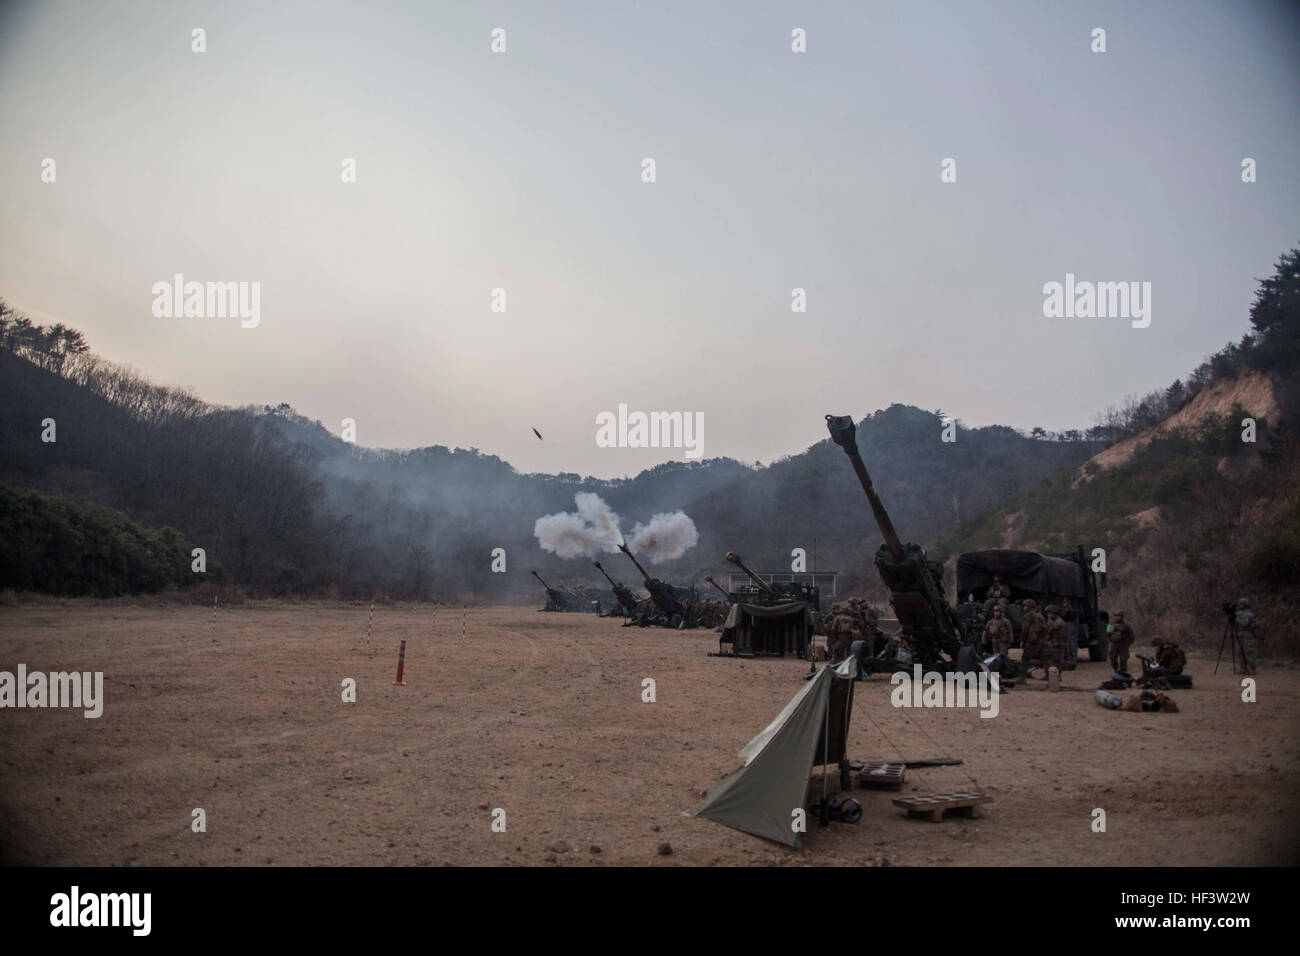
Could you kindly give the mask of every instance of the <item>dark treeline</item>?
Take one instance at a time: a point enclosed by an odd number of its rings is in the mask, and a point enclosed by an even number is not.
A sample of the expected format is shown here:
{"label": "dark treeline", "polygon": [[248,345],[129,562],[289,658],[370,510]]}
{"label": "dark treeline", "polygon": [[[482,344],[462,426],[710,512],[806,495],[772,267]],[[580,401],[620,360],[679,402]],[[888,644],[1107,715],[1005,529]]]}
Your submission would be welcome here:
{"label": "dark treeline", "polygon": [[[729,459],[666,463],[624,480],[521,474],[495,456],[439,446],[403,451],[368,450],[343,441],[285,405],[232,409],[209,405],[186,390],[154,385],[133,370],[94,357],[76,331],[43,329],[6,310],[0,326],[0,481],[116,508],[147,527],[175,527],[248,593],[500,601],[535,598],[541,591],[527,572],[535,568],[554,585],[603,583],[588,560],[564,561],[538,549],[532,528],[540,515],[573,509],[576,491],[598,492],[623,518],[625,532],[660,511],[686,510],[700,530],[700,544],[678,560],[650,570],[671,580],[696,581],[733,570],[721,556],[733,548],[762,570],[788,569],[793,548],[806,549],[810,567],[843,572],[842,590],[871,588],[870,556],[879,538],[851,469],[818,420],[808,423],[809,450],[757,468]],[[923,543],[933,542],[957,523],[1099,450],[1101,443],[1066,434],[1047,442],[1002,426],[958,430],[956,443],[942,443],[943,413],[896,405],[862,419],[858,443],[902,535]],[[620,580],[636,584],[634,567],[615,553],[604,563]],[[507,574],[490,572],[492,549],[507,550]],[[42,442],[42,421],[54,420],[56,441]]]}
{"label": "dark treeline", "polygon": [[[61,595],[109,597],[158,591],[169,586],[183,588],[196,584],[198,575],[192,573],[191,547],[174,528],[146,529],[118,511],[74,499],[0,486],[0,581],[9,588]],[[222,577],[220,566],[208,566],[206,574],[215,582]]]}

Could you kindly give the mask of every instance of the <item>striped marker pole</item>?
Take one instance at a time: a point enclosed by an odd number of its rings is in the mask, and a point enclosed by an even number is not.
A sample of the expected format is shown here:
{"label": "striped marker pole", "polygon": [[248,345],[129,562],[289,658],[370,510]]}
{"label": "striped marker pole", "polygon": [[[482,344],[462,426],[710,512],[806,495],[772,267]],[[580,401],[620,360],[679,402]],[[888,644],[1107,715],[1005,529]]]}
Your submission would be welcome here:
{"label": "striped marker pole", "polygon": [[212,615],[211,622],[214,627],[216,623],[217,605],[218,598],[216,594],[214,594],[214,599]]}
{"label": "striped marker pole", "polygon": [[366,646],[369,647],[371,642],[371,634],[373,622],[374,610],[374,602],[372,601],[370,608],[366,636]]}
{"label": "striped marker pole", "polygon": [[396,680],[392,684],[405,686],[403,678],[404,664],[406,644],[406,640],[402,639],[400,643]]}
{"label": "striped marker pole", "polygon": [[463,604],[462,631],[462,636],[463,644],[467,639],[467,606]]}

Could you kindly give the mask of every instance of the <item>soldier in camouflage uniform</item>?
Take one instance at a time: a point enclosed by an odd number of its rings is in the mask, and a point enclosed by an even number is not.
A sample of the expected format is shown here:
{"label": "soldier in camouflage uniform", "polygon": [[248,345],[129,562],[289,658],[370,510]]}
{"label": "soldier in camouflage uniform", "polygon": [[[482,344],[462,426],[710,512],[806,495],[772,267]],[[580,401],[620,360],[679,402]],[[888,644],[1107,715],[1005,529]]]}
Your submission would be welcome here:
{"label": "soldier in camouflage uniform", "polygon": [[1181,674],[1187,662],[1186,655],[1177,642],[1171,639],[1157,638],[1152,644],[1157,648],[1156,663],[1161,673],[1176,674]]}
{"label": "soldier in camouflage uniform", "polygon": [[1123,612],[1116,612],[1113,623],[1113,631],[1110,638],[1109,660],[1113,671],[1117,673],[1126,674],[1130,649],[1135,642],[1135,634],[1131,626],[1127,624]]}
{"label": "soldier in camouflage uniform", "polygon": [[1046,647],[1045,660],[1045,667],[1049,668],[1055,666],[1061,673],[1065,670],[1065,658],[1069,644],[1069,636],[1067,624],[1060,616],[1059,608],[1054,605],[1049,605],[1046,609],[1047,629],[1043,639]]}
{"label": "soldier in camouflage uniform", "polygon": [[991,617],[992,609],[996,606],[1006,607],[1011,597],[1010,587],[1002,583],[1001,575],[995,575],[993,584],[988,587],[984,604],[984,613],[986,618]]}
{"label": "soldier in camouflage uniform", "polygon": [[858,621],[851,615],[843,612],[839,605],[833,605],[831,618],[827,625],[828,642],[831,662],[838,663],[847,657],[853,641],[861,638],[861,628]]}
{"label": "soldier in camouflage uniform", "polygon": [[1243,597],[1237,602],[1234,623],[1242,655],[1243,673],[1252,675],[1256,674],[1256,621],[1248,599]]}
{"label": "soldier in camouflage uniform", "polygon": [[1043,616],[1036,608],[1036,602],[1032,599],[1026,599],[1022,605],[1025,613],[1022,629],[1022,668],[1027,676],[1031,667],[1041,664],[1044,650],[1044,639],[1047,629],[1047,623]]}
{"label": "soldier in camouflage uniform", "polygon": [[1004,616],[1003,610],[1000,606],[993,609],[993,617],[986,625],[983,632],[983,639],[988,642],[996,653],[1004,657],[1010,649],[1013,642],[1013,632],[1010,620]]}

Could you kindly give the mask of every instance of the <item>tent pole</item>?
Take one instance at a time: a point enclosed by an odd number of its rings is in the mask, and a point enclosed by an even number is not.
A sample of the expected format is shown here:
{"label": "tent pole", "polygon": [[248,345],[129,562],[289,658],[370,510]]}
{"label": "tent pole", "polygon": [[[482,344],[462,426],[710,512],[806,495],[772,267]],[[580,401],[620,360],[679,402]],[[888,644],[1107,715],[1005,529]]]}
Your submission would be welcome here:
{"label": "tent pole", "polygon": [[[827,782],[826,778],[829,744],[829,711],[831,700],[831,685],[829,681],[826,694],[824,727],[823,768],[822,797],[820,817],[820,825],[826,828],[829,824],[829,808],[827,802]],[[823,672],[830,667],[829,663],[823,668]]]}

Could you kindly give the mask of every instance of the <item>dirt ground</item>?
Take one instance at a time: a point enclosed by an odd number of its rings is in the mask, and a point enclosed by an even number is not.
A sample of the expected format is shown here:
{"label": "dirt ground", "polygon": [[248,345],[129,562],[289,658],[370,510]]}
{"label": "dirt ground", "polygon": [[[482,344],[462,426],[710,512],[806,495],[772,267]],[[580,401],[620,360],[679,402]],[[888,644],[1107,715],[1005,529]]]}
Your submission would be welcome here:
{"label": "dirt ground", "polygon": [[[999,717],[981,720],[977,710],[895,710],[884,676],[857,686],[849,752],[857,759],[958,757],[962,767],[909,771],[903,793],[982,788],[994,797],[982,819],[933,823],[906,818],[886,792],[860,791],[862,822],[811,829],[796,851],[691,816],[707,787],[738,765],[737,751],[799,690],[807,665],[801,661],[714,659],[716,634],[622,628],[617,620],[518,609],[469,609],[447,609],[379,607],[371,650],[365,650],[366,607],[254,604],[219,610],[115,605],[33,606],[0,608],[0,669],[104,671],[104,716],[86,720],[80,710],[0,710],[0,861],[10,864],[145,865],[315,864],[474,865],[1053,865],[1294,864],[1300,861],[1300,670],[1274,664],[1260,668],[1257,703],[1241,703],[1240,679],[1193,652],[1194,690],[1175,692],[1180,714],[1104,711],[1093,699],[1107,665],[1082,663],[1058,695],[1027,687],[1004,694]],[[398,640],[407,639],[406,686],[393,686]],[[341,702],[341,681],[356,679],[357,703]],[[192,809],[206,811],[206,833],[191,832]],[[506,833],[491,832],[493,808],[506,811]],[[640,700],[645,677],[656,680],[656,703]],[[1106,833],[1091,831],[1096,807],[1107,811]]]}

